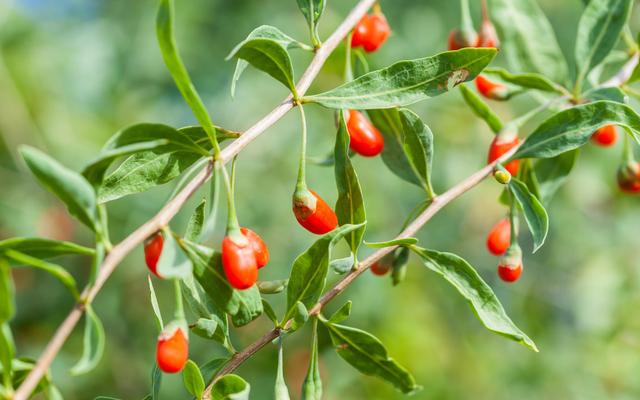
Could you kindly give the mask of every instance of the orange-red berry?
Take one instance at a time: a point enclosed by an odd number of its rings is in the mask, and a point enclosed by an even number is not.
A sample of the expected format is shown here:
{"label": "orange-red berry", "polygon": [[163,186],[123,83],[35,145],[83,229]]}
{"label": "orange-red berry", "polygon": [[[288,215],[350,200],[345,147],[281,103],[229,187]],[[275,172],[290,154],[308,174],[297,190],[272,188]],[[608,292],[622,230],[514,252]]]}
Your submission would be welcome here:
{"label": "orange-red berry", "polygon": [[522,261],[522,253],[520,248],[516,243],[509,248],[505,254],[500,260],[497,270],[499,276],[503,281],[511,283],[517,281],[521,275],[523,270]]}
{"label": "orange-red berry", "polygon": [[257,267],[260,268],[264,267],[269,261],[270,257],[269,251],[267,246],[259,235],[253,231],[247,228],[241,228],[242,234],[246,237],[250,244],[253,249],[255,255]]}
{"label": "orange-red berry", "polygon": [[380,12],[370,15],[365,15],[359,22],[354,29],[351,44],[352,47],[363,47],[366,52],[373,52],[379,49],[389,36],[391,31],[385,16]]}
{"label": "orange-red berry", "polygon": [[325,234],[335,229],[338,223],[336,214],[333,210],[321,197],[311,190],[307,190],[303,195],[294,195],[293,202],[293,212],[299,224],[309,231],[315,234]]}
{"label": "orange-red berry", "polygon": [[493,24],[488,20],[483,20],[479,33],[479,38],[477,47],[492,48],[497,48],[499,45],[499,41],[497,33]]}
{"label": "orange-red berry", "polygon": [[384,147],[384,139],[382,135],[379,131],[361,112],[354,110],[350,110],[347,125],[350,138],[350,148],[357,153],[366,157],[372,157],[381,153]]}
{"label": "orange-red berry", "polygon": [[159,259],[162,252],[164,238],[162,232],[157,232],[145,241],[144,246],[145,261],[148,268],[153,274],[159,277],[161,276],[157,272],[157,264]]}
{"label": "orange-red berry", "polygon": [[640,193],[640,162],[636,161],[632,161],[627,163],[620,166],[617,173],[617,180],[619,188],[624,192],[632,194]]}
{"label": "orange-red berry", "polygon": [[592,134],[591,139],[594,143],[604,147],[612,146],[616,142],[617,134],[615,125],[606,125],[601,128],[597,130]]}
{"label": "orange-red berry", "polygon": [[253,245],[247,237],[239,233],[225,236],[222,242],[222,262],[225,275],[230,285],[234,288],[240,290],[244,290],[253,286],[257,280],[258,274],[258,268],[255,251]]}
{"label": "orange-red berry", "polygon": [[511,238],[511,229],[510,222],[508,218],[504,218],[497,222],[493,227],[489,233],[487,237],[486,244],[488,249],[491,254],[498,256],[503,255],[507,250],[510,244]]}
{"label": "orange-red berry", "polygon": [[188,346],[188,339],[181,327],[174,328],[167,332],[162,332],[157,342],[156,354],[157,364],[160,370],[166,373],[176,373],[182,370],[188,359],[188,355],[189,351]]}
{"label": "orange-red berry", "polygon": [[448,40],[448,46],[449,50],[458,50],[463,48],[472,47],[477,47],[479,42],[478,34],[474,31],[465,31],[457,29],[450,32]]}
{"label": "orange-red berry", "polygon": [[[511,132],[505,131],[496,135],[490,146],[488,157],[488,163],[491,163],[496,160],[516,146],[520,143],[518,136]],[[512,176],[516,176],[518,171],[520,160],[514,160],[503,166]]]}
{"label": "orange-red berry", "polygon": [[505,85],[498,83],[494,82],[482,75],[478,75],[475,80],[475,84],[478,91],[480,93],[485,97],[489,99],[498,100],[504,100],[508,98],[509,94],[509,90]]}

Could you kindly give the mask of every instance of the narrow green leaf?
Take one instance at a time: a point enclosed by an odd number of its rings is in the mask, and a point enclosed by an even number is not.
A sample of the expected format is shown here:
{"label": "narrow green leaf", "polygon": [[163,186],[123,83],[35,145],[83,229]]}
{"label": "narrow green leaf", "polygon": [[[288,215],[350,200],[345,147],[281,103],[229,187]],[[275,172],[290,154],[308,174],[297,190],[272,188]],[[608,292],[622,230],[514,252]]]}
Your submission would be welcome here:
{"label": "narrow green leaf", "polygon": [[319,40],[317,28],[318,22],[323,13],[326,6],[325,0],[297,0],[298,6],[307,21],[308,26],[311,33],[311,37],[314,44],[319,44]]}
{"label": "narrow green leaf", "polygon": [[199,400],[201,399],[205,388],[205,382],[200,370],[196,364],[196,363],[191,360],[188,360],[182,372],[184,385],[188,392]]}
{"label": "narrow green leaf", "polygon": [[167,228],[164,232],[164,240],[161,253],[157,263],[157,273],[164,279],[171,279],[176,278],[180,279],[188,277],[192,274],[192,264],[188,258],[181,249],[172,232]]}
{"label": "narrow green leaf", "polygon": [[303,253],[296,258],[293,265],[287,289],[287,310],[284,320],[288,320],[292,316],[296,309],[298,301],[304,304],[307,308],[312,307],[319,298],[324,288],[330,259],[331,259],[331,250],[334,245],[347,234],[352,231],[361,227],[362,225],[343,225],[326,234],[321,237]]}
{"label": "narrow green leaf", "polygon": [[148,276],[148,280],[150,296],[150,299],[156,322],[159,333],[163,329],[164,325],[160,309],[158,302],[153,284],[150,276]]}
{"label": "narrow green leaf", "polygon": [[442,276],[446,280],[465,298],[478,318],[487,329],[517,342],[533,350],[538,351],[536,346],[532,340],[517,327],[507,315],[503,307],[492,290],[484,281],[472,266],[463,259],[454,254],[441,252],[419,248],[412,248],[423,260],[425,266]]}
{"label": "narrow green leaf", "polygon": [[[227,59],[236,58],[239,60],[244,60],[256,68],[268,74],[286,86],[295,96],[296,92],[294,80],[294,75],[290,57],[287,51],[290,42],[288,37],[275,28],[271,27],[260,27],[258,32],[255,30],[243,41],[236,46],[227,57]],[[236,72],[233,79],[237,81],[244,67],[241,64],[236,66]]]}
{"label": "narrow green leaf", "polygon": [[250,386],[245,380],[238,376],[233,374],[229,374],[224,376],[215,383],[212,389],[212,400],[249,400]]}
{"label": "narrow green leaf", "polygon": [[211,377],[219,371],[230,359],[224,358],[214,358],[201,366],[200,369],[203,377]]}
{"label": "narrow green leaf", "polygon": [[302,400],[322,400],[322,384],[319,367],[318,354],[317,322],[317,319],[314,319],[312,335],[312,347],[309,368],[302,387],[302,394],[301,396]]}
{"label": "narrow green leaf", "polygon": [[364,242],[369,247],[378,248],[382,248],[394,246],[406,246],[413,245],[418,243],[418,239],[412,237],[403,238],[395,239],[387,241],[379,242]]}
{"label": "narrow green leaf", "polygon": [[343,258],[336,259],[331,261],[329,266],[336,274],[342,275],[347,273],[352,270],[354,263],[354,257],[352,253],[348,256]]}
{"label": "narrow green leaf", "polygon": [[42,260],[14,250],[8,250],[3,254],[10,259],[22,265],[28,266],[42,270],[48,273],[62,283],[76,299],[79,297],[76,282],[72,275],[65,269],[61,266]]}
{"label": "narrow green leaf", "polygon": [[85,313],[85,327],[83,345],[84,348],[82,358],[72,367],[70,371],[72,375],[79,375],[87,373],[94,369],[99,362],[104,351],[105,343],[105,335],[102,323],[91,306],[87,303]]}
{"label": "narrow green leaf", "polygon": [[517,72],[535,72],[547,77],[553,81],[564,83],[568,74],[568,70],[565,59],[561,51],[551,25],[535,0],[493,0],[490,9],[492,16],[491,20],[496,25],[501,41],[501,47],[512,69]]}
{"label": "narrow green leaf", "polygon": [[486,102],[479,97],[475,92],[467,88],[465,84],[459,85],[460,91],[465,102],[470,107],[474,114],[486,122],[489,127],[495,134],[502,130],[504,125],[496,113],[494,113]]}
{"label": "narrow green leaf", "polygon": [[8,388],[12,388],[13,359],[15,354],[15,346],[12,333],[9,324],[4,321],[0,327],[0,363],[2,366],[2,371],[4,386]]}
{"label": "narrow green leaf", "polygon": [[341,307],[329,318],[329,322],[334,324],[343,322],[345,320],[350,316],[352,306],[352,302],[353,301],[349,300]]}
{"label": "narrow green leaf", "polygon": [[534,242],[534,253],[543,245],[548,233],[549,224],[547,212],[537,198],[531,194],[526,185],[517,179],[512,178],[508,186],[515,199],[522,209],[526,221],[532,234]]}
{"label": "narrow green leaf", "polygon": [[77,218],[91,229],[95,231],[98,225],[97,209],[96,204],[96,196],[93,188],[81,175],[65,167],[49,156],[37,149],[27,146],[21,146],[20,151],[26,163],[29,168],[43,186],[56,195],[59,199],[65,203],[71,215]]}
{"label": "narrow green leaf", "polygon": [[398,62],[386,68],[368,73],[327,92],[316,95],[305,97],[304,101],[317,103],[328,108],[341,109],[377,109],[404,106],[445,93],[461,83],[474,79],[494,58],[497,50],[488,48],[467,48],[455,51],[444,52],[431,57]]}
{"label": "narrow green leaf", "polygon": [[0,241],[0,254],[8,250],[14,250],[36,258],[43,259],[52,258],[64,255],[84,255],[93,256],[96,250],[82,246],[71,242],[54,240],[41,238],[23,238],[19,237]]}
{"label": "narrow green leaf", "polygon": [[189,221],[185,233],[184,238],[189,241],[193,242],[197,242],[201,235],[205,218],[205,213],[206,199],[202,199],[202,200],[196,208]]}
{"label": "narrow green leaf", "polygon": [[532,89],[552,93],[560,94],[562,95],[567,93],[567,90],[560,85],[552,81],[543,75],[538,73],[531,72],[527,73],[518,73],[514,74],[502,68],[487,68],[482,72],[484,74],[496,76],[501,80],[525,89]]}
{"label": "narrow green leaf", "polygon": [[617,87],[605,87],[603,88],[596,88],[591,90],[583,94],[584,99],[591,102],[595,101],[604,100],[608,100],[616,102],[628,104],[629,100],[628,95],[624,91]]}
{"label": "narrow green leaf", "polygon": [[287,286],[288,282],[287,278],[282,280],[264,281],[259,281],[257,284],[260,293],[265,294],[276,294],[282,292]]}
{"label": "narrow green leaf", "polygon": [[621,33],[629,18],[633,1],[629,0],[592,0],[587,5],[580,19],[576,39],[575,56],[578,63],[578,80],[585,76],[593,68],[605,59],[617,43]]}
{"label": "narrow green leaf", "polygon": [[3,323],[12,319],[15,312],[15,308],[14,287],[9,264],[4,258],[0,257],[0,323]]}
{"label": "narrow green leaf", "polygon": [[278,325],[278,318],[273,308],[266,300],[262,299],[262,301],[264,312],[269,319],[275,324],[273,325]]}
{"label": "narrow green leaf", "polygon": [[579,154],[579,150],[568,151],[552,158],[540,159],[535,165],[535,173],[539,186],[540,198],[544,204],[548,204],[555,193],[566,180],[573,168]]}
{"label": "narrow green leaf", "polygon": [[381,342],[374,336],[364,331],[354,328],[322,321],[328,330],[332,343],[338,354],[342,358],[363,374],[376,376],[385,380],[390,383],[399,390],[406,394],[412,393],[419,390],[412,375],[388,355],[387,350]]}
{"label": "narrow green leaf", "polygon": [[282,338],[280,337],[278,341],[279,350],[278,351],[278,357],[277,372],[274,389],[274,394],[275,400],[290,400],[289,391],[287,387],[286,383],[284,379],[283,367],[283,351]]}
{"label": "narrow green leaf", "polygon": [[293,321],[289,329],[288,328],[289,333],[293,333],[299,329],[305,324],[309,317],[308,310],[302,302],[298,301],[294,307],[292,314]]}
{"label": "narrow green leaf", "polygon": [[[352,224],[363,224],[366,220],[366,214],[362,192],[356,171],[354,169],[349,156],[349,144],[350,140],[348,131],[345,120],[345,114],[344,110],[340,112],[338,132],[336,136],[335,151],[335,174],[336,184],[338,191],[338,198],[336,203],[335,210],[338,220],[339,225]],[[361,228],[352,231],[345,236],[345,239],[349,245],[354,256],[356,258],[365,230],[364,224]]]}
{"label": "narrow green leaf", "polygon": [[598,101],[591,103],[577,106],[559,112],[549,118],[540,125],[527,139],[512,158],[550,158],[571,150],[578,148],[585,144],[596,130],[608,124],[616,124],[630,130],[636,139],[640,138],[640,116],[630,107],[620,103],[608,101]]}
{"label": "narrow green leaf", "polygon": [[159,394],[161,386],[162,378],[162,373],[156,363],[154,363],[151,374],[151,389],[152,391],[151,395],[153,400],[160,400]]}

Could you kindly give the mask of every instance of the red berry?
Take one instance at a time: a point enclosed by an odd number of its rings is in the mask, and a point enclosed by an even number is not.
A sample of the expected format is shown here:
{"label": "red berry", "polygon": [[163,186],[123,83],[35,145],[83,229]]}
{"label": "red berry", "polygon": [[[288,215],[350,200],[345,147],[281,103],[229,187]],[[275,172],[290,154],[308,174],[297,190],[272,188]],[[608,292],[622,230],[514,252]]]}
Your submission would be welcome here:
{"label": "red berry", "polygon": [[504,100],[508,98],[509,93],[508,89],[505,85],[491,81],[482,75],[478,75],[475,80],[476,87],[479,93],[480,93],[485,97],[489,99],[498,100]]}
{"label": "red berry", "polygon": [[617,137],[617,134],[615,125],[606,125],[601,128],[597,130],[592,134],[591,139],[593,142],[601,146],[606,147],[613,145],[616,141]]}
{"label": "red berry", "polygon": [[347,128],[350,136],[350,148],[357,153],[363,156],[372,157],[381,153],[384,147],[384,139],[379,131],[361,112],[354,110],[350,110],[347,124]]}
{"label": "red berry", "polygon": [[227,234],[222,242],[222,259],[223,269],[230,285],[234,288],[240,290],[244,290],[253,286],[257,280],[258,274],[258,268],[255,251],[251,241],[240,233],[233,236]]}
{"label": "red berry", "polygon": [[369,32],[362,44],[366,52],[374,52],[382,46],[390,34],[390,27],[385,16],[381,13],[376,13],[378,14],[371,15],[368,20],[368,24]]}
{"label": "red berry", "polygon": [[315,234],[324,234],[334,230],[337,226],[337,216],[331,207],[319,196],[313,190],[308,190],[306,194],[302,196],[298,196],[294,195],[293,204],[293,212],[299,224],[309,231]]}
{"label": "red berry", "polygon": [[182,370],[188,359],[188,340],[182,328],[177,328],[173,327],[172,332],[165,333],[163,332],[158,339],[156,352],[157,364],[160,370],[166,373],[176,373]]}
{"label": "red berry", "polygon": [[[488,157],[488,163],[491,163],[509,151],[520,143],[518,136],[510,132],[505,131],[496,135],[490,146]],[[518,171],[520,160],[514,160],[503,166],[512,176],[516,176]]]}
{"label": "red berry", "polygon": [[160,277],[157,272],[157,263],[159,259],[162,252],[163,244],[163,235],[161,232],[157,232],[147,239],[144,243],[145,261],[147,265],[149,270],[156,276]]}
{"label": "red berry", "polygon": [[511,228],[509,218],[504,218],[506,219],[502,219],[496,223],[488,234],[486,243],[488,249],[491,254],[498,256],[503,255],[507,250],[510,244],[511,236]]}
{"label": "red berry", "polygon": [[387,274],[390,271],[391,267],[390,265],[387,265],[381,262],[382,261],[378,261],[373,264],[372,264],[370,268],[372,273],[375,275],[379,276],[383,276]]}
{"label": "red berry", "polygon": [[477,47],[490,47],[497,48],[499,45],[499,39],[496,30],[489,17],[488,7],[487,6],[486,1],[483,1],[481,6],[482,8],[482,21],[479,33],[479,38]]}
{"label": "red berry", "polygon": [[259,269],[265,266],[269,262],[270,256],[268,248],[262,239],[258,234],[247,228],[241,228],[241,232],[248,240],[254,252],[257,266]]}
{"label": "red berry", "polygon": [[458,50],[462,48],[473,47],[477,47],[479,42],[479,37],[475,31],[464,31],[456,29],[450,32],[448,40],[448,44],[449,50]]}
{"label": "red berry", "polygon": [[369,15],[365,14],[355,27],[352,34],[351,46],[352,48],[360,46],[363,46],[369,35],[370,30]]}
{"label": "red berry", "polygon": [[518,280],[521,274],[523,269],[521,264],[514,265],[502,264],[498,264],[498,274],[500,278],[504,281],[509,283],[514,282]]}
{"label": "red berry", "polygon": [[640,162],[633,161],[623,165],[618,169],[617,178],[619,188],[624,192],[632,194],[636,193],[640,193]]}

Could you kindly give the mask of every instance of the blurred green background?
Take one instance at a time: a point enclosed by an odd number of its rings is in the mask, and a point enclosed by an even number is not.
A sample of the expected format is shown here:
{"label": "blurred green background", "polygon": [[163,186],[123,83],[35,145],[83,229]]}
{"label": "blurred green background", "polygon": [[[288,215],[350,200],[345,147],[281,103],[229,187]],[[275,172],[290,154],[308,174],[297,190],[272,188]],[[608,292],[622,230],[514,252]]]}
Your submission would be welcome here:
{"label": "blurred green background", "polygon": [[[551,230],[546,245],[535,255],[526,254],[523,279],[509,286],[496,279],[496,259],[485,251],[485,234],[506,209],[496,201],[501,188],[490,179],[443,210],[418,234],[423,246],[457,253],[472,263],[495,290],[512,319],[539,345],[539,354],[486,331],[463,300],[443,280],[412,259],[405,283],[393,288],[389,279],[365,274],[328,308],[334,309],[350,298],[355,302],[349,324],[371,331],[386,344],[392,356],[411,371],[424,389],[413,397],[419,399],[640,399],[640,349],[639,209],[638,199],[617,193],[614,176],[622,148],[601,149],[587,144],[570,179],[549,207]],[[154,0],[0,0],[0,8],[0,238],[37,235],[92,244],[88,230],[69,219],[60,203],[35,183],[16,154],[18,145],[26,143],[43,149],[67,165],[80,170],[118,128],[140,122],[160,122],[178,127],[196,122],[166,72],[154,39]],[[216,124],[242,131],[273,108],[287,93],[277,82],[250,68],[241,78],[235,100],[228,95],[234,63],[223,61],[228,52],[256,26],[269,23],[300,40],[307,40],[306,24],[293,1],[223,0],[177,1],[177,34],[180,51]],[[136,400],[148,393],[157,332],[150,307],[143,254],[139,248],[120,266],[96,300],[95,307],[107,330],[107,351],[96,372],[73,378],[68,371],[81,354],[82,328],[76,330],[52,366],[52,374],[67,399],[90,399],[100,394]],[[239,159],[237,198],[241,223],[260,233],[271,247],[272,263],[260,273],[263,279],[285,278],[296,255],[312,242],[313,237],[298,226],[290,211],[290,198],[295,181],[300,125],[298,113],[290,113],[245,150]],[[411,107],[429,124],[435,135],[434,185],[440,193],[482,166],[492,134],[466,107],[456,91]],[[457,0],[382,0],[382,5],[394,32],[386,46],[369,58],[372,66],[382,67],[400,59],[424,57],[445,50],[447,32],[459,22]],[[20,356],[37,357],[73,303],[61,285],[44,273],[23,269],[15,271],[18,313],[12,324]],[[420,201],[421,191],[391,175],[380,159],[354,158],[365,194],[369,222],[365,239],[375,241],[393,237],[411,208]],[[335,355],[324,332],[321,337],[321,360],[326,399],[399,399],[404,397],[382,381],[361,375]],[[173,188],[168,185],[108,204],[113,241],[119,241],[158,210]],[[252,399],[271,399],[276,363],[276,346],[269,346],[238,370],[252,385]],[[582,1],[540,1],[555,28],[565,54],[571,54]],[[298,398],[308,359],[309,327],[285,340],[286,376],[293,398]],[[331,111],[309,106],[311,156],[325,156],[333,146],[335,130]],[[329,60],[310,92],[331,88],[341,81],[343,60],[342,46]],[[309,167],[309,183],[332,203],[337,195],[331,168]],[[319,30],[325,38],[357,1],[330,1]],[[235,346],[241,348],[270,328],[265,317],[232,332]],[[191,356],[200,364],[222,353],[218,346],[191,335]],[[536,104],[525,96],[507,104],[491,104],[507,120]],[[179,376],[164,376],[161,399],[188,398]],[[81,282],[86,281],[89,259],[60,260]],[[165,316],[171,315],[171,284],[155,280]],[[196,195],[171,226],[180,229],[204,193]],[[297,51],[293,56],[298,77],[311,56]],[[269,297],[279,313],[283,307],[282,294]],[[520,239],[524,250],[532,249],[528,232]],[[479,2],[472,1],[476,22],[479,16]],[[631,28],[636,32],[637,13]]]}

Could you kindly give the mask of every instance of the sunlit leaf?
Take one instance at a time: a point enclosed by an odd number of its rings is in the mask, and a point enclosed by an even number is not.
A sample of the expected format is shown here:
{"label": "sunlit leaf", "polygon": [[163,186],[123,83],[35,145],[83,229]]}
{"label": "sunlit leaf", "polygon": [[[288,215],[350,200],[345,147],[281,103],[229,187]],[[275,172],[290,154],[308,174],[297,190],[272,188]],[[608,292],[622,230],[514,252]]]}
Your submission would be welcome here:
{"label": "sunlit leaf", "polygon": [[212,389],[212,400],[249,400],[250,386],[245,380],[238,376],[233,374],[226,375],[219,379],[214,385]]}
{"label": "sunlit leaf", "polygon": [[517,202],[523,211],[524,216],[528,226],[532,234],[534,242],[534,253],[544,244],[549,228],[549,221],[547,213],[543,206],[535,196],[531,194],[526,185],[517,179],[512,178],[508,185],[509,189]]}

